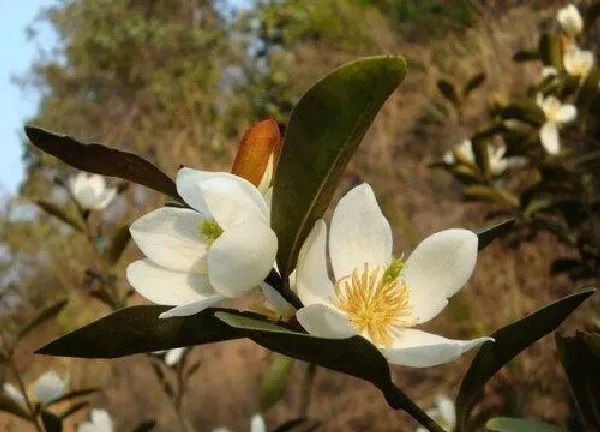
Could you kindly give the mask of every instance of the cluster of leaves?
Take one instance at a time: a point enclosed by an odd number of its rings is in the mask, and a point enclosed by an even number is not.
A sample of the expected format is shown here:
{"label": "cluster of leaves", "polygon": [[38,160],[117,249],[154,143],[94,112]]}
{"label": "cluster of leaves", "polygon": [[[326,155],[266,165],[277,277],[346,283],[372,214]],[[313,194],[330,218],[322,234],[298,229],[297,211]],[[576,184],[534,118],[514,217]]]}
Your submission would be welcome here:
{"label": "cluster of leaves", "polygon": [[[345,65],[327,75],[308,90],[296,105],[287,125],[283,148],[275,175],[272,208],[272,225],[279,239],[277,262],[282,277],[272,285],[286,298],[294,299],[295,295],[284,282],[295,267],[299,249],[315,220],[322,217],[330,202],[345,167],[383,104],[404,78],[406,66],[401,56],[363,58]],[[229,309],[209,309],[192,316],[163,319],[157,318],[168,307],[151,305],[124,308],[56,340],[38,350],[42,354],[89,358],[111,358],[184,346],[199,345],[234,339],[247,338],[277,353],[369,381],[380,390],[391,408],[405,410],[430,430],[438,432],[442,429],[393,384],[388,363],[376,348],[361,336],[340,340],[322,338],[309,335],[297,323],[272,320],[260,314]],[[487,381],[505,364],[527,347],[559,326],[568,315],[594,292],[590,288],[559,300],[520,320],[492,333],[495,342],[485,344],[476,356],[463,380],[457,403],[459,431],[475,430],[482,420],[472,417],[473,407]],[[27,126],[26,133],[35,146],[77,168],[104,175],[115,176],[162,192],[171,199],[178,200],[173,181],[153,165],[134,154],[119,152],[99,144],[86,144],[69,137]],[[511,228],[513,222],[509,220],[479,232],[480,250]],[[111,341],[98,345],[98,340]],[[312,166],[309,173],[304,166]]]}
{"label": "cluster of leaves", "polygon": [[[449,159],[435,165],[449,171],[461,185],[465,199],[493,203],[497,206],[488,212],[489,217],[502,215],[514,218],[515,228],[505,234],[511,245],[516,246],[524,241],[533,241],[539,232],[548,232],[578,255],[558,259],[553,262],[550,270],[552,274],[565,274],[573,281],[600,281],[600,140],[600,92],[599,87],[600,73],[596,61],[580,75],[569,69],[565,56],[580,48],[575,45],[576,35],[556,31],[541,34],[536,49],[518,51],[514,56],[515,63],[540,62],[544,69],[543,76],[520,97],[508,102],[494,102],[489,109],[490,123],[474,133],[470,140],[471,153],[467,156],[457,147]],[[598,381],[598,348],[600,341],[600,328],[593,324],[598,318],[592,318],[588,333],[581,333],[571,337],[557,337],[557,347],[584,422],[592,430],[598,429],[598,394],[592,388]],[[552,120],[540,101],[547,97],[553,97],[562,104],[572,104],[577,112],[574,121],[560,129],[560,151],[553,151],[544,144],[543,127]],[[549,426],[523,420],[498,418],[488,423],[488,429],[496,431],[555,430]],[[594,4],[587,9],[582,21],[583,32],[577,41],[583,44],[594,42],[594,24],[600,12],[599,4]],[[461,102],[453,84],[447,81],[439,81],[438,86],[441,93],[460,114]],[[519,160],[518,168],[507,168],[506,161]],[[500,159],[493,156],[502,153],[501,169],[493,169]]]}

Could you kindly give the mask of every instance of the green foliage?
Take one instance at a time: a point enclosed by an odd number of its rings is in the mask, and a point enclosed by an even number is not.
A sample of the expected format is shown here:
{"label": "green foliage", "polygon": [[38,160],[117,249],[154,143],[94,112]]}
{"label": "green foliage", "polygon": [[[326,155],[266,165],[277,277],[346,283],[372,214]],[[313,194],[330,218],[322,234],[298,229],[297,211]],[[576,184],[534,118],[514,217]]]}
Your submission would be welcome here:
{"label": "green foliage", "polygon": [[514,418],[502,417],[497,417],[489,420],[486,424],[487,430],[497,432],[560,432],[561,429],[551,425],[537,421]]}
{"label": "green foliage", "polygon": [[295,363],[295,359],[278,354],[274,354],[271,360],[269,367],[263,376],[261,384],[260,397],[260,408],[261,412],[265,412],[280,400],[284,394],[288,378],[292,371]]}

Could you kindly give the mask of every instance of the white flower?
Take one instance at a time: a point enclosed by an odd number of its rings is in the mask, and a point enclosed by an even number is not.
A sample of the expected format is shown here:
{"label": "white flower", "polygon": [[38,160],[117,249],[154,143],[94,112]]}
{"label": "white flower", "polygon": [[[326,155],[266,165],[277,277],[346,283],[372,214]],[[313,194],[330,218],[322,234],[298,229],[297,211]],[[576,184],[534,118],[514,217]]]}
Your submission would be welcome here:
{"label": "white flower", "polygon": [[544,66],[541,73],[542,78],[546,78],[552,76],[556,76],[558,75],[558,71],[552,66]]}
{"label": "white flower", "polygon": [[51,370],[44,373],[33,383],[33,391],[36,398],[40,403],[45,404],[49,403],[59,398],[65,394],[67,387],[67,382],[60,377],[55,371]]}
{"label": "white flower", "polygon": [[[432,418],[441,426],[448,431],[454,430],[456,423],[455,403],[445,395],[437,395],[436,398],[435,407],[427,412],[427,415]],[[422,427],[418,427],[415,432],[429,432],[426,428]]]}
{"label": "white flower", "polygon": [[[250,427],[250,432],[266,432],[267,428],[263,417],[260,414],[256,414],[252,417]],[[225,428],[218,428],[213,430],[213,432],[231,432],[229,429]]]}
{"label": "white flower", "polygon": [[478,241],[477,235],[465,229],[451,229],[434,234],[422,241],[406,261],[392,257],[392,232],[376,201],[374,194],[369,185],[363,184],[349,191],[339,202],[332,217],[329,238],[329,252],[334,278],[330,279],[327,268],[327,229],[323,220],[317,220],[299,254],[297,270],[297,292],[305,307],[297,311],[297,319],[310,334],[327,338],[346,338],[359,334],[373,343],[391,363],[416,367],[427,367],[452,361],[466,351],[482,344],[491,338],[482,338],[471,340],[453,340],[412,328],[416,325],[429,321],[441,312],[450,298],[467,282],[473,272],[477,257]]}
{"label": "white flower", "polygon": [[113,423],[110,414],[106,410],[100,409],[93,409],[91,413],[91,421],[80,424],[77,429],[77,432],[113,432]]}
{"label": "white flower", "polygon": [[26,401],[24,396],[19,389],[10,383],[4,381],[3,388],[4,392],[7,397],[11,399],[18,404],[22,406],[26,406]]}
{"label": "white flower", "polygon": [[558,154],[560,151],[560,139],[558,131],[558,126],[567,123],[572,122],[576,117],[577,112],[575,106],[568,104],[564,104],[552,94],[545,97],[541,94],[537,94],[537,103],[541,108],[546,118],[546,122],[541,128],[539,133],[542,144],[546,151],[550,154]]}
{"label": "white flower", "polygon": [[275,234],[269,225],[269,209],[264,197],[255,186],[244,179],[229,173],[202,172],[183,167],[178,173],[176,181],[178,192],[192,209],[168,207],[157,209],[135,221],[130,228],[133,239],[147,258],[130,264],[127,269],[127,278],[138,293],[154,303],[178,306],[163,313],[161,317],[192,315],[227,297],[236,297],[258,286],[273,267],[278,243]]}
{"label": "white flower", "polygon": [[186,350],[186,347],[178,347],[180,348],[175,348],[167,351],[165,357],[165,363],[169,366],[174,366],[178,364],[183,356]]}
{"label": "white flower", "polygon": [[[489,164],[492,174],[499,175],[507,169],[511,167],[522,166],[523,162],[522,158],[505,158],[506,148],[504,144],[500,145],[492,146],[488,147]],[[475,163],[471,140],[464,140],[452,150],[445,153],[443,157],[444,161],[448,164],[454,164],[456,159],[460,162],[466,162],[473,165]]]}
{"label": "white flower", "polygon": [[557,14],[557,20],[563,32],[570,36],[574,36],[580,33],[583,29],[583,20],[581,15],[578,10],[573,4],[569,4],[569,5],[559,10]]}
{"label": "white flower", "polygon": [[458,156],[459,161],[461,159],[470,163],[474,163],[474,155],[472,149],[472,145],[471,141],[467,139],[463,141],[457,145],[455,145],[453,149],[446,152],[443,157],[444,162],[448,164],[454,164]]}
{"label": "white flower", "polygon": [[568,74],[574,77],[580,77],[581,80],[585,79],[593,67],[595,61],[593,52],[579,49],[581,48],[573,45],[568,47],[565,51],[563,57],[563,64]]}
{"label": "white flower", "polygon": [[101,210],[108,206],[115,197],[117,192],[115,188],[107,188],[104,177],[97,174],[89,174],[85,172],[80,172],[76,175],[71,177],[68,182],[69,189],[74,197],[83,209],[92,209]]}

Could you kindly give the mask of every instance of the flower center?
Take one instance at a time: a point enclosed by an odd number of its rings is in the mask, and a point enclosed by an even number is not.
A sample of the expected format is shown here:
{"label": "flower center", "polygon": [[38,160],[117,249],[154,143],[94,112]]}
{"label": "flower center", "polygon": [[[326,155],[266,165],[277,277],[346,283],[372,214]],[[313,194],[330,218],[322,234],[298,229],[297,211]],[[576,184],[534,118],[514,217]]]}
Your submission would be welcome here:
{"label": "flower center", "polygon": [[207,219],[202,221],[199,225],[199,231],[201,236],[207,243],[209,247],[218,239],[223,232],[223,230],[216,221]]}
{"label": "flower center", "polygon": [[365,263],[362,269],[356,267],[351,274],[335,282],[335,292],[336,298],[332,301],[338,308],[345,312],[358,331],[379,347],[391,346],[394,338],[394,332],[415,323],[411,316],[411,308],[408,302],[408,291],[406,285],[398,279],[404,263],[402,259],[395,259],[383,272],[379,266],[372,269]]}

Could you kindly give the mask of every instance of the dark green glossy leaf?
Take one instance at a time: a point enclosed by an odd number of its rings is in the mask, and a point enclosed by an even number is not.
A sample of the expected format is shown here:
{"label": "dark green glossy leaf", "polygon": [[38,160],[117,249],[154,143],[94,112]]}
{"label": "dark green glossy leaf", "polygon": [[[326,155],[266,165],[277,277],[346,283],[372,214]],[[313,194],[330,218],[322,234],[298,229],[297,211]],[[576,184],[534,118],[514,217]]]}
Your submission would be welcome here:
{"label": "dark green glossy leaf", "polygon": [[47,411],[41,411],[41,418],[44,428],[46,432],[60,432],[63,430],[62,419]]}
{"label": "dark green glossy leaf", "polygon": [[260,404],[261,412],[267,411],[270,408],[282,398],[285,391],[287,380],[293,369],[296,359],[279,354],[274,354],[269,367],[262,379],[260,394]]}
{"label": "dark green glossy leaf", "polygon": [[441,94],[456,107],[460,107],[460,100],[456,92],[454,85],[450,82],[446,80],[437,80],[437,86]]}
{"label": "dark green glossy leaf", "polygon": [[517,418],[501,417],[491,418],[486,424],[486,428],[490,431],[499,432],[561,432],[561,429],[555,426],[536,421]]}
{"label": "dark green glossy leaf", "polygon": [[406,65],[403,57],[389,56],[364,58],[349,63],[330,73],[311,87],[294,108],[286,129],[283,148],[274,179],[272,214],[272,224],[279,241],[277,261],[284,276],[290,274],[295,267],[298,251],[316,220],[322,216],[329,204],[344,169],[383,104],[403,80],[406,72]]}
{"label": "dark green glossy leaf", "polygon": [[[214,312],[220,309],[208,309],[193,316],[159,319],[159,314],[169,309],[169,306],[149,305],[141,305],[122,309],[61,337],[36,351],[36,353],[57,356],[87,358],[115,358],[133,354],[165,350],[183,346],[192,346],[244,337],[240,333],[215,317]],[[257,314],[245,313],[250,317]]]}
{"label": "dark green glossy leaf", "polygon": [[153,164],[139,156],[134,154],[107,147],[101,144],[93,143],[82,143],[71,137],[30,126],[26,126],[25,131],[30,141],[43,151],[56,157],[65,163],[80,170],[112,177],[116,177],[145,186],[177,199],[179,198],[175,183],[165,174]]}
{"label": "dark green glossy leaf", "polygon": [[425,426],[429,425],[434,430],[442,430],[400,390],[392,382],[388,363],[381,353],[370,343],[359,335],[346,339],[331,339],[321,338],[300,332],[301,329],[274,323],[266,320],[245,316],[238,312],[230,312],[216,312],[216,316],[258,344],[272,351],[310,363],[365,380],[373,384],[381,391],[389,406],[395,409],[403,409]]}
{"label": "dark green glossy leaf", "polygon": [[64,299],[50,306],[43,310],[28,324],[19,332],[16,339],[20,340],[27,335],[38,328],[46,322],[56,317],[68,303],[68,299]]}
{"label": "dark green glossy leaf", "polygon": [[486,74],[482,72],[473,76],[466,84],[463,92],[464,96],[468,96],[470,93],[478,88],[484,83],[486,78]]}
{"label": "dark green glossy leaf", "polygon": [[540,58],[538,52],[534,51],[526,50],[521,50],[516,52],[513,56],[513,60],[518,63],[532,61],[537,60]]}
{"label": "dark green glossy leaf", "polygon": [[77,398],[91,395],[100,390],[97,388],[89,388],[83,389],[75,390],[64,395],[59,398],[54,400],[45,406],[52,406],[66,401],[70,401]]}
{"label": "dark green glossy leaf", "polygon": [[128,224],[117,229],[111,240],[110,244],[106,252],[106,259],[111,265],[115,265],[119,260],[124,251],[128,244],[131,237]]}
{"label": "dark green glossy leaf", "polygon": [[557,70],[562,70],[562,46],[560,38],[558,35],[545,33],[540,38],[538,48],[539,56],[545,66],[553,66]]}
{"label": "dark green glossy leaf", "polygon": [[50,215],[55,217],[65,223],[69,225],[76,230],[82,232],[86,231],[81,220],[79,220],[70,215],[64,210],[53,203],[42,200],[36,200],[35,203],[43,210]]}
{"label": "dark green glossy leaf", "polygon": [[507,219],[507,220],[500,222],[488,227],[483,228],[479,230],[475,231],[478,236],[478,249],[481,251],[491,243],[496,238],[504,236],[509,233],[512,229],[515,223],[514,219]]}
{"label": "dark green glossy leaf", "polygon": [[545,116],[541,108],[533,102],[528,100],[526,100],[512,103],[502,108],[500,114],[503,119],[516,119],[528,124],[536,126],[541,126],[545,121]]}
{"label": "dark green glossy leaf", "polygon": [[600,336],[594,334],[578,333],[574,336],[566,337],[556,336],[556,341],[561,361],[566,372],[572,390],[581,413],[590,430],[600,430]]}
{"label": "dark green glossy leaf", "polygon": [[457,432],[463,432],[473,430],[469,426],[469,421],[472,408],[482,396],[484,384],[499,370],[522,351],[557,328],[577,307],[595,291],[594,289],[586,289],[556,301],[529,315],[496,331],[490,335],[496,342],[486,342],[477,353],[464,377],[456,400],[457,422]]}

